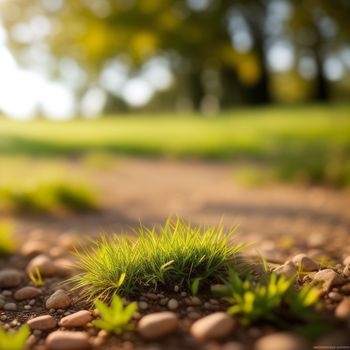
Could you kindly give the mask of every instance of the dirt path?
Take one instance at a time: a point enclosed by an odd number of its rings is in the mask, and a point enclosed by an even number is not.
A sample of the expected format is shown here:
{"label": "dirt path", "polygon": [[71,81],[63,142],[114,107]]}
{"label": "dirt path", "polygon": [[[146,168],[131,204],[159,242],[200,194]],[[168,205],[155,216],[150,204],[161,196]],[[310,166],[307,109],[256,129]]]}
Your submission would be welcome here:
{"label": "dirt path", "polygon": [[[18,217],[18,232],[26,236],[31,230],[43,230],[54,235],[68,231],[97,235],[100,231],[109,232],[127,230],[141,221],[148,225],[162,222],[169,214],[176,214],[194,223],[203,223],[216,224],[222,219],[226,227],[239,224],[240,239],[258,242],[263,239],[263,244],[255,244],[258,249],[278,260],[280,256],[274,256],[275,246],[299,249],[307,245],[309,249],[317,250],[321,246],[334,256],[339,256],[350,253],[350,192],[321,188],[311,188],[288,186],[272,186],[257,188],[244,188],[233,181],[233,164],[167,160],[126,158],[118,161],[117,165],[107,170],[94,170],[79,175],[85,180],[92,181],[101,190],[104,209],[100,212],[92,215],[61,217]],[[74,170],[79,172],[79,163],[71,165]]]}

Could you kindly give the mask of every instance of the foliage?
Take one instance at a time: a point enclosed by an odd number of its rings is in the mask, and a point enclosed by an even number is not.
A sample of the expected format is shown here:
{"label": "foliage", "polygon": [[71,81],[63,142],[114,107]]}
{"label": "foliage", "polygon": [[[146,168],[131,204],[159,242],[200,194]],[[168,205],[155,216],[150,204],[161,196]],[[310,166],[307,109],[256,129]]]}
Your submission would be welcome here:
{"label": "foliage", "polygon": [[44,183],[28,188],[22,188],[19,186],[8,186],[0,188],[0,197],[2,201],[2,205],[1,209],[8,211],[30,213],[50,213],[72,211],[74,212],[85,211],[96,209],[96,201],[94,193],[88,187],[81,184],[61,181],[55,181],[57,182]]}
{"label": "foliage", "polygon": [[25,348],[25,343],[30,333],[29,331],[29,327],[27,325],[23,325],[17,332],[10,332],[12,331],[7,332],[3,329],[0,326],[0,349],[13,350],[24,350]]}
{"label": "foliage", "polygon": [[284,328],[290,328],[295,327],[296,329],[303,330],[309,335],[313,335],[324,330],[321,323],[315,312],[314,307],[319,298],[319,290],[306,286],[297,291],[294,285],[295,279],[287,279],[283,276],[278,276],[274,274],[270,274],[257,281],[250,279],[242,280],[235,271],[230,270],[228,281],[225,283],[230,290],[230,296],[226,298],[232,305],[228,310],[229,314],[239,316],[242,323],[246,325],[262,321],[270,322],[277,326]]}
{"label": "foliage", "polygon": [[39,268],[37,266],[35,269],[35,273],[31,272],[28,274],[30,279],[35,286],[36,287],[40,287],[44,285],[45,283],[45,282],[42,276]]}
{"label": "foliage", "polygon": [[175,285],[186,287],[190,286],[193,280],[200,277],[201,287],[211,282],[218,280],[220,274],[225,272],[231,266],[235,266],[235,256],[242,248],[242,244],[229,244],[233,236],[234,229],[225,234],[222,225],[215,227],[192,226],[179,219],[173,220],[169,218],[164,225],[158,228],[154,227],[149,229],[142,226],[136,231],[137,236],[136,240],[126,237],[116,235],[111,238],[104,237],[99,241],[95,242],[95,246],[91,249],[78,254],[80,261],[77,267],[82,273],[72,278],[76,289],[82,289],[83,296],[89,300],[100,299],[108,299],[116,293],[127,296],[138,291],[143,291],[148,288],[171,288]]}
{"label": "foliage", "polygon": [[11,233],[12,231],[12,225],[9,223],[1,223],[0,226],[0,257],[6,255],[10,254],[14,249],[14,240]]}
{"label": "foliage", "polygon": [[98,328],[120,335],[122,333],[133,329],[133,325],[129,323],[137,309],[137,303],[133,302],[128,305],[124,308],[123,305],[124,301],[115,294],[112,299],[110,308],[105,304],[98,300],[95,303],[95,305],[101,315],[102,319],[91,322]]}

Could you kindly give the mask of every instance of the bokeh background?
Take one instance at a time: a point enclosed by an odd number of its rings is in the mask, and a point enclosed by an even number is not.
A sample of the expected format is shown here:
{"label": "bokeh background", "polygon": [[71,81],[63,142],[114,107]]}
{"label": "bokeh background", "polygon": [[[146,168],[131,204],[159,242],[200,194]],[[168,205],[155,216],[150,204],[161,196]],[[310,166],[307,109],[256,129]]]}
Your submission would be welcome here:
{"label": "bokeh background", "polygon": [[17,235],[46,238],[60,234],[94,234],[126,230],[141,221],[147,224],[161,223],[169,214],[179,215],[195,223],[217,223],[222,219],[227,226],[239,224],[243,239],[265,242],[258,247],[275,259],[279,259],[276,248],[297,249],[306,245],[317,255],[324,246],[335,256],[349,247],[350,215],[350,2],[345,0],[59,0],[0,0],[0,210],[2,219],[15,220]]}

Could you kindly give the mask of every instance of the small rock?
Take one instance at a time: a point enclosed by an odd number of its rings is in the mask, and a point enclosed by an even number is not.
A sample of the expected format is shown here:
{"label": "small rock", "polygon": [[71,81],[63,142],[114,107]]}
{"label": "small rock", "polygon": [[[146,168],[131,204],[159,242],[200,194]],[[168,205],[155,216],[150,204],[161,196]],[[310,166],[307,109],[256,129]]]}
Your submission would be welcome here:
{"label": "small rock", "polygon": [[159,304],[164,306],[168,303],[169,299],[170,298],[162,298],[161,300],[160,298]]}
{"label": "small rock", "polygon": [[278,275],[282,275],[289,279],[293,277],[297,274],[297,271],[295,266],[292,261],[287,261],[286,263],[274,269],[273,272]]}
{"label": "small rock", "polygon": [[346,277],[350,277],[350,265],[348,265],[344,267],[343,271],[343,275]]}
{"label": "small rock", "polygon": [[17,309],[17,305],[14,303],[6,303],[3,307],[4,310],[9,311],[16,311]]}
{"label": "small rock", "polygon": [[292,260],[292,261],[295,265],[296,266],[301,268],[303,270],[301,271],[310,272],[315,271],[319,269],[319,264],[315,262],[315,261],[311,259],[305,254],[299,254],[295,256],[294,256]]}
{"label": "small rock", "polygon": [[27,310],[31,310],[32,306],[31,308],[31,305],[25,305],[24,308],[24,310],[29,311]]}
{"label": "small rock", "polygon": [[342,295],[340,293],[336,292],[330,292],[328,295],[329,298],[334,301],[338,301],[342,300]]}
{"label": "small rock", "polygon": [[190,301],[192,306],[199,306],[203,303],[202,302],[198,297],[194,296],[193,296],[191,298],[190,296]]}
{"label": "small rock", "polygon": [[59,289],[61,290],[58,290],[47,299],[46,304],[46,308],[49,309],[67,309],[71,304],[71,300],[69,296],[66,291]]}
{"label": "small rock", "polygon": [[347,266],[350,265],[350,256],[346,256],[348,257],[345,257],[343,261],[343,265]]}
{"label": "small rock", "polygon": [[323,286],[324,290],[328,290],[333,286],[342,284],[346,281],[338,273],[331,269],[325,269],[316,273],[313,277],[314,280],[323,282]]}
{"label": "small rock", "polygon": [[144,301],[140,301],[139,303],[138,301],[138,305],[139,309],[144,310],[146,310],[148,307],[148,303]]}
{"label": "small rock", "polygon": [[37,330],[44,331],[52,329],[56,327],[57,325],[57,323],[55,319],[50,315],[44,315],[32,319],[27,322],[27,323],[31,330]]}
{"label": "small rock", "polygon": [[13,269],[5,269],[0,271],[0,288],[10,288],[17,287],[21,282],[21,275],[20,271]]}
{"label": "small rock", "polygon": [[335,314],[337,318],[347,320],[345,319],[350,319],[350,298],[346,298],[341,302],[340,302],[335,311]]}
{"label": "small rock", "polygon": [[90,349],[89,339],[87,334],[82,332],[55,331],[49,335],[46,339],[46,345],[49,350],[85,350]]}
{"label": "small rock", "polygon": [[24,287],[16,291],[14,295],[14,298],[19,301],[28,299],[32,299],[37,297],[43,293],[37,288],[35,288],[30,286],[26,286],[28,287]]}
{"label": "small rock", "polygon": [[151,339],[155,339],[160,338],[175,331],[178,325],[178,320],[176,314],[172,312],[158,312],[145,316],[139,321],[138,326],[138,331],[144,338]]}
{"label": "small rock", "polygon": [[84,326],[92,320],[92,316],[90,312],[86,310],[82,310],[65,317],[60,320],[59,324],[60,326],[69,328],[70,327],[82,327]]}
{"label": "small rock", "polygon": [[177,300],[172,298],[173,299],[170,299],[168,303],[168,307],[170,310],[174,310],[178,308],[179,304]]}
{"label": "small rock", "polygon": [[7,297],[13,296],[11,295],[13,294],[12,291],[8,290],[4,290],[2,293],[2,296]]}
{"label": "small rock", "polygon": [[175,293],[179,292],[179,286],[175,285],[174,288],[174,292],[177,292]]}
{"label": "small rock", "polygon": [[244,350],[246,349],[244,345],[238,342],[232,341],[229,342],[224,344],[221,348],[221,350]]}
{"label": "small rock", "polygon": [[350,294],[350,283],[348,283],[346,284],[341,287],[341,291],[346,294]]}
{"label": "small rock", "polygon": [[50,277],[55,275],[57,271],[56,272],[56,267],[52,259],[48,256],[44,254],[41,254],[32,259],[27,266],[26,270],[28,274],[31,273],[35,273],[37,268],[38,268],[40,272],[43,277]]}
{"label": "small rock", "polygon": [[158,296],[156,294],[152,293],[145,293],[144,296],[148,299],[153,300],[157,300],[158,298]]}
{"label": "small rock", "polygon": [[55,268],[57,275],[64,276],[62,277],[69,276],[70,276],[74,270],[74,263],[72,260],[64,258],[59,258],[61,259],[56,259],[54,262]]}
{"label": "small rock", "polygon": [[47,251],[47,245],[43,241],[33,240],[29,240],[25,243],[24,243],[21,249],[21,253],[25,256],[34,256],[43,253]]}
{"label": "small rock", "polygon": [[217,312],[210,315],[200,319],[193,324],[190,330],[191,334],[196,338],[200,340],[213,340],[221,338],[226,336],[232,332],[236,325],[236,321],[231,317],[227,314],[223,312]]}
{"label": "small rock", "polygon": [[258,340],[255,344],[254,350],[309,350],[310,348],[309,344],[303,339],[294,334],[286,332],[279,333],[274,333],[263,337]]}

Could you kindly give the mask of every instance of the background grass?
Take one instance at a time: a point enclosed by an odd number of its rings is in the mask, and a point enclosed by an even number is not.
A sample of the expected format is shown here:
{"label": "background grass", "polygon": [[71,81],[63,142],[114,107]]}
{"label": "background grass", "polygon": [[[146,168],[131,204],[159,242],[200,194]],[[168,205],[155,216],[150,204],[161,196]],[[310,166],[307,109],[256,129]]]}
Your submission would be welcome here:
{"label": "background grass", "polygon": [[86,121],[79,120],[57,123],[41,120],[25,123],[4,120],[0,120],[0,155],[62,156],[85,155],[91,152],[102,152],[154,156],[167,156],[185,158],[219,159],[254,162],[254,166],[260,173],[261,166],[273,178],[289,181],[295,180],[313,183],[327,183],[339,186],[350,185],[350,106],[328,105],[326,106],[291,107],[274,107],[242,109],[223,113],[216,117],[208,118],[197,115],[145,115],[112,117]]}
{"label": "background grass", "polygon": [[97,210],[97,200],[94,191],[87,186],[80,183],[69,182],[65,181],[57,181],[49,183],[42,183],[29,187],[22,187],[18,185],[14,187],[7,186],[5,187],[0,187],[0,211],[20,213],[43,213],[82,212]]}

